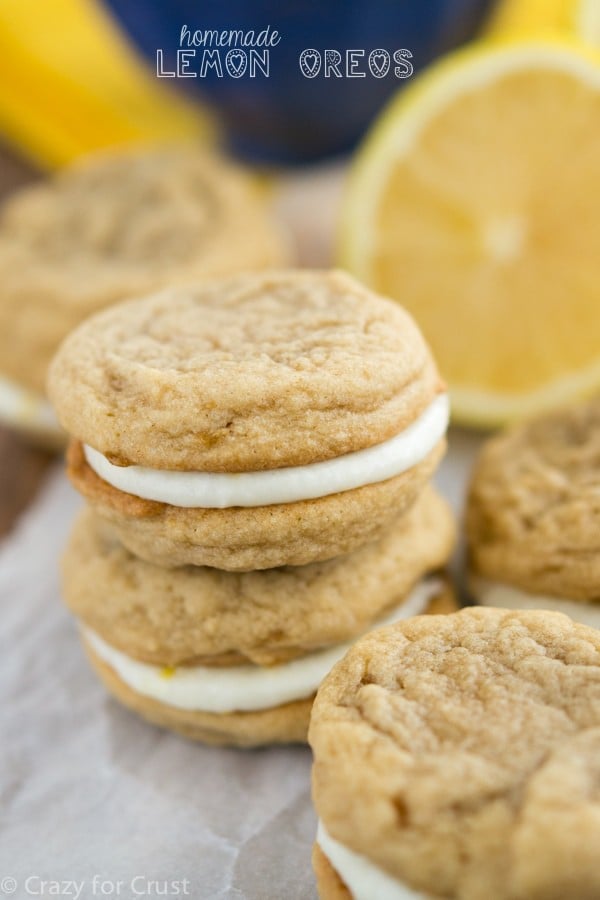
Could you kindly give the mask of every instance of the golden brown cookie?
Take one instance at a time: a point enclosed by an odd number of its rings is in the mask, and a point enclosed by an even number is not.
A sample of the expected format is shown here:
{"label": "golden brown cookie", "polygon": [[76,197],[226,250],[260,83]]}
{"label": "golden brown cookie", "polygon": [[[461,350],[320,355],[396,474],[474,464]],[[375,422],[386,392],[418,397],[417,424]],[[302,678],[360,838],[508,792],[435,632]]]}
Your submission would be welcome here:
{"label": "golden brown cookie", "polygon": [[466,520],[473,594],[480,602],[494,606],[559,609],[588,625],[600,626],[600,399],[595,399],[523,424],[493,438],[485,444],[474,470],[469,495]]}
{"label": "golden brown cookie", "polygon": [[320,648],[347,641],[365,632],[373,622],[398,606],[425,574],[444,567],[451,556],[455,532],[453,517],[445,501],[431,488],[427,488],[405,517],[394,523],[381,539],[343,557],[308,565],[234,574],[207,567],[160,568],[131,555],[116,539],[113,531],[86,508],[76,520],[63,561],[63,590],[65,602],[77,618],[115,648],[139,660],[165,666],[204,664],[238,665],[248,663],[265,666],[283,662]]}
{"label": "golden brown cookie", "polygon": [[323,853],[351,896],[381,897],[383,884],[390,892],[386,896],[451,898],[455,900],[556,900],[567,897],[588,900],[600,896],[600,871],[597,864],[600,824],[598,754],[600,750],[600,633],[556,613],[471,608],[449,616],[420,616],[374,631],[359,640],[321,684],[313,707],[309,738],[314,753],[313,796],[320,819],[316,864],[321,898],[337,900],[346,896],[321,858]]}
{"label": "golden brown cookie", "polygon": [[307,563],[345,553],[373,539],[414,501],[442,455],[448,414],[447,400],[434,363],[415,323],[399,306],[372,293],[341,272],[287,271],[243,275],[167,292],[120,305],[95,316],[68,336],[52,364],[48,387],[62,425],[76,438],[69,465],[74,482],[100,513],[111,520],[125,545],[142,557],[169,565],[189,563],[238,570]]}
{"label": "golden brown cookie", "polygon": [[315,841],[312,851],[312,863],[317,882],[318,893],[320,900],[352,900],[352,895],[336,871],[320,848],[319,844]]}
{"label": "golden brown cookie", "polygon": [[289,252],[277,227],[269,218],[261,191],[244,172],[192,145],[101,154],[72,167],[50,179],[19,191],[5,204],[0,217],[0,361],[0,417],[23,427],[48,428],[48,412],[41,399],[49,360],[64,336],[90,314],[125,298],[204,277],[284,264]]}

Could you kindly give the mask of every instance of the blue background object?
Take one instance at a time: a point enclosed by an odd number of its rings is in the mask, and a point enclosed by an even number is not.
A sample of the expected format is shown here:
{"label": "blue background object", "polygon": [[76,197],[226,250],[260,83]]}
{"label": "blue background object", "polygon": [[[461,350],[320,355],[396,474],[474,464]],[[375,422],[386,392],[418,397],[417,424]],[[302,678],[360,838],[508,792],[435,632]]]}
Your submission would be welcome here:
{"label": "blue background object", "polygon": [[[258,31],[268,26],[282,34],[280,44],[270,50],[270,76],[232,78],[208,68],[206,77],[176,79],[177,86],[200,97],[217,112],[234,151],[253,161],[295,163],[312,161],[347,152],[354,146],[389,96],[411,79],[400,80],[393,75],[394,62],[387,76],[378,79],[367,72],[368,52],[380,48],[392,51],[405,48],[411,51],[415,72],[443,52],[473,36],[492,3],[488,0],[306,0],[254,0],[105,0],[132,39],[155,67],[157,48],[163,49],[165,70],[174,70],[181,28]],[[365,78],[307,78],[300,72],[299,55],[306,48],[340,50],[343,60],[346,49],[365,49],[360,69],[367,69]],[[202,47],[197,49],[189,71],[199,70]],[[227,48],[220,49],[223,66]]]}

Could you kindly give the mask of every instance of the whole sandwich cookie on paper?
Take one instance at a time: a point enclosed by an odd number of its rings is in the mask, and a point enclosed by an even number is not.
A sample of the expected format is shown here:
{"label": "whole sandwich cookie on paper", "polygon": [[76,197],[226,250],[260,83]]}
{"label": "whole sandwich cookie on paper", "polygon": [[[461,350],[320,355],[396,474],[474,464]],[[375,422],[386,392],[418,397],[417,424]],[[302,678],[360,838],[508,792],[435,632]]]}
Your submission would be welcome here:
{"label": "whole sandwich cookie on paper", "polygon": [[382,538],[344,557],[310,565],[243,573],[230,573],[207,567],[162,568],[140,560],[122,546],[111,528],[87,508],[76,522],[63,562],[64,599],[81,624],[84,643],[92,663],[109,689],[124,704],[154,722],[205,742],[247,745],[305,740],[311,703],[319,683],[353,640],[379,621],[393,621],[413,614],[456,609],[452,592],[438,570],[446,564],[453,548],[455,529],[449,506],[429,487],[405,516],[395,522]]}
{"label": "whole sandwich cookie on paper", "polygon": [[74,437],[69,456],[70,478],[95,509],[113,524],[122,542],[136,555],[164,565],[208,565],[234,571],[304,564],[349,552],[381,535],[387,526],[410,506],[434,471],[444,451],[449,404],[432,357],[415,323],[397,304],[377,296],[342,272],[288,270],[247,274],[167,291],[117,306],[88,320],[67,338],[50,367],[49,392],[63,427]]}
{"label": "whole sandwich cookie on paper", "polygon": [[284,264],[288,258],[288,247],[275,223],[271,221],[262,192],[245,172],[193,145],[103,153],[69,167],[53,178],[18,191],[3,205],[0,220],[0,421],[49,439],[62,433],[44,397],[47,366],[62,339],[89,315],[126,298],[195,279]]}
{"label": "whole sandwich cookie on paper", "polygon": [[484,446],[474,469],[468,500],[466,522],[469,549],[470,587],[473,597],[481,604],[498,607],[558,610],[585,624],[600,628],[600,399],[593,399],[515,427],[489,440]]}
{"label": "whole sandwich cookie on paper", "polygon": [[313,708],[308,740],[314,752],[313,793],[319,824],[313,858],[321,900],[407,900],[421,898],[461,900],[590,899],[600,897],[600,809],[598,795],[600,772],[600,633],[559,613],[472,608],[446,616],[419,616],[372,632],[356,643],[321,684]]}

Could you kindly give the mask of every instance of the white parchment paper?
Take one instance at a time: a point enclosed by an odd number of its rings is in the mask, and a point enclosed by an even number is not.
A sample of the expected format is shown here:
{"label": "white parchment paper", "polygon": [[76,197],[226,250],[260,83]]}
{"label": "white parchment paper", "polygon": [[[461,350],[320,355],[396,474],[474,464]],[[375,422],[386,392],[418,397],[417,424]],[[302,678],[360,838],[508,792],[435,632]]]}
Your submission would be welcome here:
{"label": "white parchment paper", "polygon": [[[60,603],[57,561],[79,501],[57,465],[32,508],[0,547],[0,800],[0,896],[29,897],[125,898],[148,897],[238,898],[244,900],[313,900],[316,896],[309,856],[316,823],[310,800],[310,751],[301,747],[245,751],[206,748],[161,731],[141,721],[109,699],[87,666],[73,620]],[[457,511],[461,507],[465,480],[478,439],[459,431],[451,437],[451,450],[438,476],[438,483]]]}

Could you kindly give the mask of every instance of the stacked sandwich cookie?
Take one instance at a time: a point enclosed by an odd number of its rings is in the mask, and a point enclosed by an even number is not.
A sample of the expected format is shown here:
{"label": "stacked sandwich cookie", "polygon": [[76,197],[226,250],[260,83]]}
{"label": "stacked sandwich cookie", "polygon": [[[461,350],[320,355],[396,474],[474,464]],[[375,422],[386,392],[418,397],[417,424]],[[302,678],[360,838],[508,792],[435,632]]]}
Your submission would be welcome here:
{"label": "stacked sandwich cookie", "polygon": [[439,575],[453,550],[454,526],[448,507],[428,483],[444,451],[448,400],[427,346],[411,318],[398,306],[377,296],[340,272],[285,271],[241,275],[132,300],[94,316],[66,338],[51,367],[48,390],[64,428],[72,435],[68,472],[89,505],[75,527],[64,561],[64,598],[80,621],[88,656],[108,687],[121,701],[151,720],[203,741],[246,745],[305,739],[312,700],[320,681],[353,640],[378,623],[455,607],[450,589]]}

